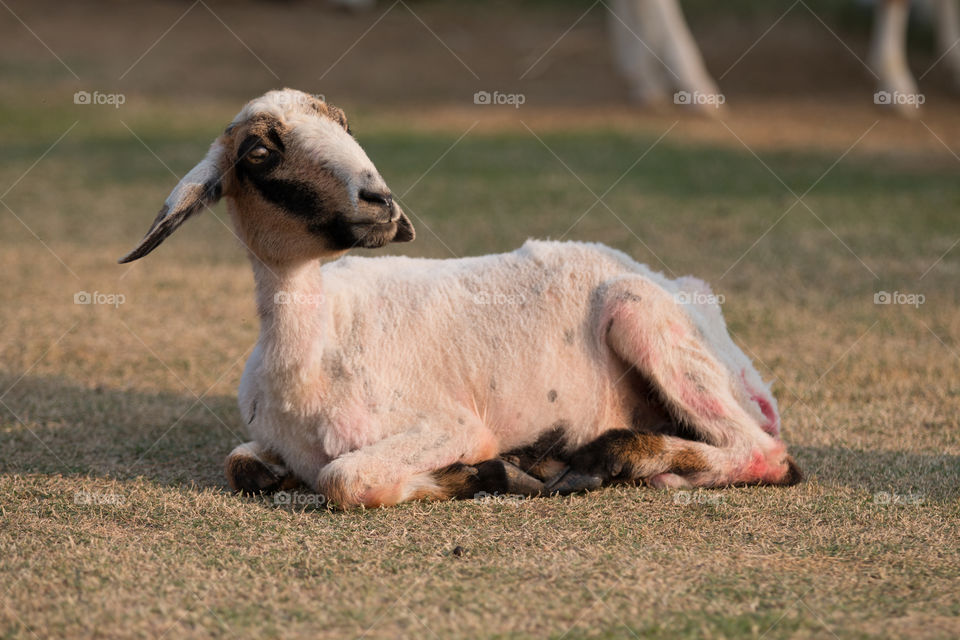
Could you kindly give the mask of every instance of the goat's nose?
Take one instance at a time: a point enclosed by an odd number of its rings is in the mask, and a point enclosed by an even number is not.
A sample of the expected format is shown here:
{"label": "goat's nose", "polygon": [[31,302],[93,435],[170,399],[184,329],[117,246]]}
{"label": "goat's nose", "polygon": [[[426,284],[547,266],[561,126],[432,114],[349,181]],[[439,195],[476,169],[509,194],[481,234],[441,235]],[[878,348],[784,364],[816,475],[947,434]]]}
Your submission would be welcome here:
{"label": "goat's nose", "polygon": [[390,209],[393,205],[393,200],[392,195],[389,191],[385,192],[379,192],[366,189],[361,189],[358,194],[359,199],[370,204],[381,206]]}

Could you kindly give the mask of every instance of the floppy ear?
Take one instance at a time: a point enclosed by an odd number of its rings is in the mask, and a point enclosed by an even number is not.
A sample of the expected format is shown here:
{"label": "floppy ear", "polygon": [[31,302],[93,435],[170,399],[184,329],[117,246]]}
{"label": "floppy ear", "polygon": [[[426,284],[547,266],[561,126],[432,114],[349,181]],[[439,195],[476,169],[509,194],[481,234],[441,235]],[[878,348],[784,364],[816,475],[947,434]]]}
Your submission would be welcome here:
{"label": "floppy ear", "polygon": [[219,140],[214,142],[204,159],[182,178],[168,197],[147,233],[136,248],[117,261],[122,264],[138,259],[148,254],[160,244],[188,218],[199,212],[205,207],[214,204],[220,199],[222,190],[222,181],[226,159],[225,145]]}

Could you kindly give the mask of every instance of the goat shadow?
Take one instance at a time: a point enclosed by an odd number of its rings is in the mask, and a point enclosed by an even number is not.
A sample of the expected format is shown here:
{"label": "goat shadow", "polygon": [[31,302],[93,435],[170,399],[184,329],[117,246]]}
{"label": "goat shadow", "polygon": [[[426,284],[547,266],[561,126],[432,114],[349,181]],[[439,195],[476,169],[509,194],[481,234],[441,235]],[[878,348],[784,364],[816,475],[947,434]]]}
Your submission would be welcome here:
{"label": "goat shadow", "polygon": [[245,439],[246,431],[240,418],[235,396],[220,395],[203,397],[200,401],[186,389],[182,393],[156,392],[88,386],[63,377],[25,377],[19,380],[7,372],[0,372],[0,393],[12,386],[0,400],[0,474],[39,474],[99,477],[127,480],[142,478],[163,486],[224,489],[223,460],[230,450]]}
{"label": "goat shadow", "polygon": [[[206,396],[200,401],[190,393],[150,392],[87,386],[63,377],[18,377],[7,372],[0,372],[0,393],[9,388],[0,405],[0,475],[39,474],[110,478],[123,481],[143,478],[158,485],[182,488],[228,490],[223,474],[223,461],[229,451],[247,438],[233,395]],[[896,499],[914,500],[918,497],[929,504],[960,500],[960,456],[884,450],[866,450],[832,446],[806,446],[793,444],[790,449],[808,478],[827,488],[840,487]]]}

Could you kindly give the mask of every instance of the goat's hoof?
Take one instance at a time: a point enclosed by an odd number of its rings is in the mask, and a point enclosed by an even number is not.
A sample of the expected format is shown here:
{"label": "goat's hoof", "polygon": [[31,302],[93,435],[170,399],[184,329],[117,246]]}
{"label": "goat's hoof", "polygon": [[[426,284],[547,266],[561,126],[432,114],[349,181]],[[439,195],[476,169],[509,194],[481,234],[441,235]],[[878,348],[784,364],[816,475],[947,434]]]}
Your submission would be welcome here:
{"label": "goat's hoof", "polygon": [[261,450],[256,450],[247,444],[237,447],[227,458],[225,462],[225,473],[228,483],[233,490],[245,494],[272,493],[282,489],[293,488],[297,483],[295,478],[283,465],[279,458]]}
{"label": "goat's hoof", "polygon": [[787,456],[787,460],[788,470],[780,482],[776,483],[782,486],[792,486],[798,484],[803,481],[804,476],[802,471],[792,456]]}
{"label": "goat's hoof", "polygon": [[477,465],[479,489],[491,493],[503,493],[527,496],[538,496],[544,494],[544,484],[539,480],[511,462],[501,459],[496,459],[483,462]]}
{"label": "goat's hoof", "polygon": [[576,471],[572,469],[568,469],[564,472],[559,474],[546,484],[545,488],[545,492],[550,495],[558,494],[565,495],[582,491],[587,491],[600,488],[603,484],[603,479],[598,475]]}

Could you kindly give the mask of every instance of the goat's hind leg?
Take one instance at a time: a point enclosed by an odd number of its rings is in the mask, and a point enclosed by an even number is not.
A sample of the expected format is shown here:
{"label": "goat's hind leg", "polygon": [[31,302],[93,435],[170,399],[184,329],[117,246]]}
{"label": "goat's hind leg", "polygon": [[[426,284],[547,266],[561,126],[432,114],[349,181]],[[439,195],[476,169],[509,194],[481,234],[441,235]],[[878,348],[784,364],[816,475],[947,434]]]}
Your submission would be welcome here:
{"label": "goat's hind leg", "polygon": [[224,467],[228,484],[235,491],[247,494],[268,493],[295,487],[300,483],[287,468],[281,458],[254,440],[237,446],[226,458]]}
{"label": "goat's hind leg", "polygon": [[[581,476],[600,478],[604,484],[632,483],[642,481],[658,488],[682,488],[694,486],[715,486],[734,483],[727,481],[726,469],[738,462],[739,456],[736,451],[667,435],[644,433],[623,429],[608,432],[574,453],[570,461],[571,469]],[[766,484],[787,485],[795,484],[803,478],[798,467],[789,458],[787,474],[765,480]],[[563,489],[558,487],[557,492],[564,493]]]}
{"label": "goat's hind leg", "polygon": [[681,480],[668,476],[653,480],[663,473],[679,475],[693,486],[717,486],[754,483],[789,484],[799,480],[799,470],[786,453],[783,443],[764,431],[758,421],[750,416],[737,400],[732,384],[734,376],[714,355],[699,330],[670,293],[643,277],[629,277],[611,284],[607,291],[598,329],[602,332],[601,339],[628,365],[634,366],[651,384],[673,418],[696,432],[700,442],[662,435],[635,433],[629,430],[613,432],[596,447],[611,456],[609,472],[615,472],[617,465],[631,465],[633,479],[646,478],[657,484],[679,485]]}

